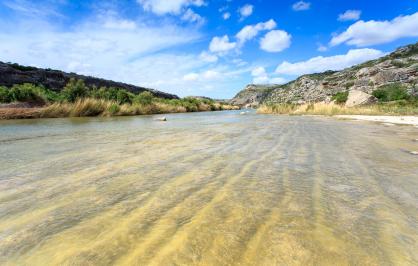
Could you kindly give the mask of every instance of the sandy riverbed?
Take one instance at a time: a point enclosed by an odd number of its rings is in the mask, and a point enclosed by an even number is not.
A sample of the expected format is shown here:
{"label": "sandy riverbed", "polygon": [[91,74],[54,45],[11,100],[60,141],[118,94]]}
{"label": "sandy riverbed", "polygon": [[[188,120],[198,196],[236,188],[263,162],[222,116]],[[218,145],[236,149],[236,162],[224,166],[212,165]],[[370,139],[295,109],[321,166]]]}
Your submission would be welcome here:
{"label": "sandy riverbed", "polygon": [[357,115],[339,115],[335,117],[346,119],[353,119],[358,120],[371,121],[378,122],[395,124],[412,125],[416,127],[418,127],[418,116],[377,116]]}

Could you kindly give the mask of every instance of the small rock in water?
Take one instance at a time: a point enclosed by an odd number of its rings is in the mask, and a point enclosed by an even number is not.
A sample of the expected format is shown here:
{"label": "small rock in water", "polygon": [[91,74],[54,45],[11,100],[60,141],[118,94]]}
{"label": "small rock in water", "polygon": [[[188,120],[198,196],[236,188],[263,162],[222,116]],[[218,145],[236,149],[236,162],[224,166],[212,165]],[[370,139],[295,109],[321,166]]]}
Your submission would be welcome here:
{"label": "small rock in water", "polygon": [[245,112],[241,112],[240,115],[245,115],[247,113]]}
{"label": "small rock in water", "polygon": [[161,118],[156,118],[157,121],[167,121],[166,117],[159,117]]}
{"label": "small rock in water", "polygon": [[410,151],[410,154],[414,155],[418,155],[418,151]]}

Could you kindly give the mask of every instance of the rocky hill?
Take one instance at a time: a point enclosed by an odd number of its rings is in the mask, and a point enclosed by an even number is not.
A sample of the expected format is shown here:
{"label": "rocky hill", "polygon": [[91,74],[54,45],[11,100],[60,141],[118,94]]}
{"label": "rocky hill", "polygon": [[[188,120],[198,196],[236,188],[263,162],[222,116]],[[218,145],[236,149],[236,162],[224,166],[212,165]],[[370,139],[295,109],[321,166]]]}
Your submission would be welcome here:
{"label": "rocky hill", "polygon": [[0,86],[10,87],[16,84],[30,83],[38,85],[42,85],[47,88],[52,90],[59,91],[66,85],[71,78],[82,79],[87,86],[106,87],[115,87],[125,89],[131,92],[136,93],[147,91],[151,92],[156,97],[171,99],[178,99],[178,96],[152,89],[132,85],[124,83],[107,80],[89,76],[80,75],[73,73],[68,73],[57,70],[43,69],[34,67],[22,66],[17,64],[13,64],[0,62]]}
{"label": "rocky hill", "polygon": [[400,83],[406,88],[409,94],[418,95],[418,43],[402,47],[390,54],[375,60],[373,60],[339,71],[327,71],[322,73],[303,75],[295,80],[283,85],[249,85],[243,90],[238,93],[231,101],[232,104],[249,107],[255,107],[263,103],[297,103],[330,101],[331,97],[339,92],[354,91],[361,91],[369,94],[381,87],[389,84]]}

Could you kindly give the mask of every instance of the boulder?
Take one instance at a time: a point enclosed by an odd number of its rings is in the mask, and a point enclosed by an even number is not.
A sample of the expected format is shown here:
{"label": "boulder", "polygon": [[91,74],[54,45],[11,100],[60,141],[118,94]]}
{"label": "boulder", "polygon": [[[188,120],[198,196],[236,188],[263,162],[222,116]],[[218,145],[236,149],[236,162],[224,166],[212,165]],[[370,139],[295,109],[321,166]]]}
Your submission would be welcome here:
{"label": "boulder", "polygon": [[349,93],[345,106],[348,107],[352,107],[356,106],[369,104],[374,103],[377,101],[377,97],[376,99],[373,95],[371,95],[359,90],[351,90]]}

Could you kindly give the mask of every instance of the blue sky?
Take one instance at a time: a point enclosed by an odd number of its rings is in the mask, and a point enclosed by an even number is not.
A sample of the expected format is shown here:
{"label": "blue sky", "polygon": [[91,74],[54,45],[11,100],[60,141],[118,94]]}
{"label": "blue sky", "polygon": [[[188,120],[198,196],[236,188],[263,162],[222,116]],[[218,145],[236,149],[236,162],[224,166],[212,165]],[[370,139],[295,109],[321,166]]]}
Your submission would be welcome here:
{"label": "blue sky", "polygon": [[339,0],[315,0],[297,1],[261,0],[249,1],[227,0],[103,0],[99,1],[41,0],[36,1],[22,0],[0,0],[0,61],[12,62],[85,74],[150,87],[184,96],[191,95],[202,95],[218,98],[231,98],[248,83],[283,83],[291,80],[302,74],[318,72],[330,69],[337,70],[381,56],[400,46],[418,41],[418,0],[389,1]]}

